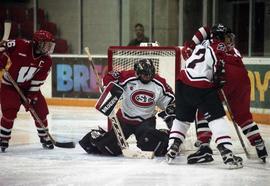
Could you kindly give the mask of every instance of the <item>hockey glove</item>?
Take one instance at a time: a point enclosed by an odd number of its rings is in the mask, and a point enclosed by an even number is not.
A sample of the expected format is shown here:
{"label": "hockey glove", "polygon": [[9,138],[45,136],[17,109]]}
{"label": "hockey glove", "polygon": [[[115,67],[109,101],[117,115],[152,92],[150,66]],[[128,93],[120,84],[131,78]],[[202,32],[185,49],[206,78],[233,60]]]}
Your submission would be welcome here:
{"label": "hockey glove", "polygon": [[182,50],[182,55],[185,61],[186,60],[191,56],[191,55],[195,47],[195,43],[193,41],[189,42],[191,41],[186,41],[184,44],[184,46]]}
{"label": "hockey glove", "polygon": [[6,46],[7,41],[0,41],[0,52],[4,52],[5,51],[7,47]]}
{"label": "hockey glove", "polygon": [[175,103],[173,103],[169,104],[166,108],[165,111],[167,115],[175,115],[175,110],[176,108]]}
{"label": "hockey glove", "polygon": [[28,102],[27,103],[23,103],[24,106],[26,111],[29,111],[30,107],[31,107],[37,103],[39,95],[37,92],[30,92],[32,93],[28,93],[26,96],[26,97],[28,100]]}
{"label": "hockey glove", "polygon": [[226,82],[225,75],[225,67],[224,69],[225,64],[224,60],[220,60],[220,62],[219,60],[216,66],[216,72],[214,73],[213,80],[215,87],[219,89],[223,87]]}

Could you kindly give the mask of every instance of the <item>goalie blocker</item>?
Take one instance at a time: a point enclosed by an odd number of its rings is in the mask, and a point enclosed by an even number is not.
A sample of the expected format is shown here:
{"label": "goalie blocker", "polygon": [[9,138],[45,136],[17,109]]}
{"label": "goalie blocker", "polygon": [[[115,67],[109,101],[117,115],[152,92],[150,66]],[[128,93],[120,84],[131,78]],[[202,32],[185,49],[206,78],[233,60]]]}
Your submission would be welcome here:
{"label": "goalie blocker", "polygon": [[109,84],[104,91],[101,96],[98,100],[96,104],[95,108],[105,115],[109,117],[123,93],[123,89],[119,86],[113,82]]}

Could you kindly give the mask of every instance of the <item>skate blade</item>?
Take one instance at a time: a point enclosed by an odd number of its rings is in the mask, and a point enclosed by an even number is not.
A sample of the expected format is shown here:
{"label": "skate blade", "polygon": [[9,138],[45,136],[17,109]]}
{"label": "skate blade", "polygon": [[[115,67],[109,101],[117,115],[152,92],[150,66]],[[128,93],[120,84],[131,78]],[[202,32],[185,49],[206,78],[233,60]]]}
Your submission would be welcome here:
{"label": "skate blade", "polygon": [[225,164],[225,167],[230,170],[243,168],[243,164],[238,162],[237,164],[233,163],[231,163]]}

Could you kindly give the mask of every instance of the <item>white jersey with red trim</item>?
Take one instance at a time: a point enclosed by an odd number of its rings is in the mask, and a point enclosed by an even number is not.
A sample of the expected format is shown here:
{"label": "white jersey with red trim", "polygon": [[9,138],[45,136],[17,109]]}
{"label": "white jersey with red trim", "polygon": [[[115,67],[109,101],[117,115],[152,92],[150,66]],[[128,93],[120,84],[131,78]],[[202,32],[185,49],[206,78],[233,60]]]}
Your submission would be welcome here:
{"label": "white jersey with red trim", "polygon": [[198,44],[195,48],[191,56],[186,60],[185,64],[185,68],[182,69],[180,73],[179,79],[184,83],[191,86],[199,88],[209,88],[214,86],[213,83],[213,77],[215,70],[216,72],[215,66],[217,62],[217,58],[213,49],[211,46],[204,45]]}
{"label": "white jersey with red trim", "polygon": [[175,100],[173,92],[169,85],[167,84],[165,79],[160,77],[159,75],[155,75],[152,81],[146,84],[142,83],[136,76],[134,70],[129,70],[131,71],[112,72],[106,75],[103,80],[104,85],[106,85],[111,81],[117,82],[124,90],[121,108],[117,115],[121,118],[127,121],[127,122],[136,124],[141,122],[156,115],[156,106],[163,110],[171,103]]}

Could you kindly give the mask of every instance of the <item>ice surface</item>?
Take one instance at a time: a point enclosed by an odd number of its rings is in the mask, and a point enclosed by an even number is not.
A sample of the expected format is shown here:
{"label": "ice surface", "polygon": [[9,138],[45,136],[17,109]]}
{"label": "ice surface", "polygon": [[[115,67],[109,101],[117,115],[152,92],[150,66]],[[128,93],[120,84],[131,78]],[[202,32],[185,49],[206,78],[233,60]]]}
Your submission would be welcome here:
{"label": "ice surface", "polygon": [[[59,185],[63,186],[68,185],[80,185],[101,186],[105,185],[122,186],[133,186],[137,185],[148,186],[192,185],[213,186],[226,185],[230,186],[249,185],[256,185],[265,186],[270,184],[270,171],[269,158],[267,164],[262,164],[255,160],[247,160],[244,154],[239,155],[244,159],[244,169],[228,170],[223,167],[222,161],[218,154],[213,156],[215,160],[213,163],[201,165],[186,165],[186,155],[179,156],[175,161],[173,165],[168,165],[165,161],[163,157],[156,158],[152,160],[144,159],[129,159],[122,157],[110,157],[86,154],[77,143],[76,149],[70,149],[56,148],[53,150],[44,150],[39,143],[35,128],[33,122],[28,113],[21,111],[15,123],[11,141],[6,153],[0,153],[0,186],[18,186],[25,185],[34,186],[47,185],[51,186],[55,185]],[[50,107],[50,114],[49,121],[51,134],[59,141],[77,141],[91,129],[98,125],[105,126],[107,119],[92,109],[76,107]],[[269,126],[262,126],[264,136],[268,139],[270,128]]]}

